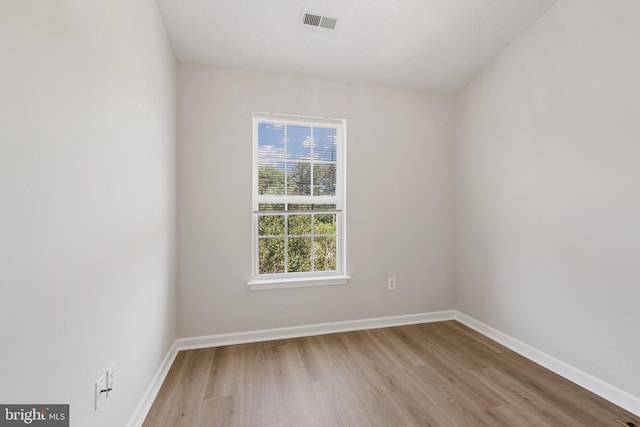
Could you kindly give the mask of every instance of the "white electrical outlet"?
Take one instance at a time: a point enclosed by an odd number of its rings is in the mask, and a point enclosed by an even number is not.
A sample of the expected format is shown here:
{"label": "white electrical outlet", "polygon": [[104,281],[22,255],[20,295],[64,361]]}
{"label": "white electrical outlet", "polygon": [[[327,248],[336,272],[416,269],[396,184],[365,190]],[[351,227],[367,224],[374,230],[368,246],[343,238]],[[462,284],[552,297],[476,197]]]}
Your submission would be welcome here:
{"label": "white electrical outlet", "polygon": [[95,402],[95,410],[99,410],[98,409],[107,397],[103,390],[106,390],[107,386],[106,374],[102,374],[95,382],[94,396]]}
{"label": "white electrical outlet", "polygon": [[114,389],[115,377],[115,365],[112,365],[110,369],[106,371],[106,397],[108,398],[113,390]]}
{"label": "white electrical outlet", "polygon": [[388,280],[388,290],[392,291],[396,290],[396,278],[394,277],[389,277]]}

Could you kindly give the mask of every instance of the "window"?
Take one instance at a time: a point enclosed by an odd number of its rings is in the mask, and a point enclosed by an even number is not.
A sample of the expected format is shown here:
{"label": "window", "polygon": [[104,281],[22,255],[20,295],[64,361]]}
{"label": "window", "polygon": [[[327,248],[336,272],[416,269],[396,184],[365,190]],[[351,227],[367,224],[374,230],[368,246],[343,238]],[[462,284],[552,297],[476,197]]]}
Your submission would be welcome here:
{"label": "window", "polygon": [[348,279],[345,274],[345,120],[262,113],[254,113],[253,121],[253,279],[248,286],[258,289],[326,284],[344,284]]}

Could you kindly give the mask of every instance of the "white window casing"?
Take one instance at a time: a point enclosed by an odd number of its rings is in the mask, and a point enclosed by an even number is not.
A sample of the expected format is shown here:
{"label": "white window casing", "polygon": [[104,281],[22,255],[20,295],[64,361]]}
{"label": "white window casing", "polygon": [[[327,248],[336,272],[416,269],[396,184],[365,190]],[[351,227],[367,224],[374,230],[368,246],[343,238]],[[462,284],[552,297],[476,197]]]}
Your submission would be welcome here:
{"label": "white window casing", "polygon": [[349,279],[346,273],[346,120],[270,113],[253,113],[252,203],[252,263],[253,273],[248,285],[252,290],[347,284]]}

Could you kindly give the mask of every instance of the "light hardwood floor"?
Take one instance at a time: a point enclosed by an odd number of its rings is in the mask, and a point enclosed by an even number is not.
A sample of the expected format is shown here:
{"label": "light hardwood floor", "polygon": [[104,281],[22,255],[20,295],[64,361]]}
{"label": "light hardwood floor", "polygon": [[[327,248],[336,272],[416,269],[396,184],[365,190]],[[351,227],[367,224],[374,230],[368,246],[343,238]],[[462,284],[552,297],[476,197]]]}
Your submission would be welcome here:
{"label": "light hardwood floor", "polygon": [[637,417],[522,357],[455,321],[442,322],[186,351],[179,353],[144,423],[144,427],[257,426],[290,426],[301,427],[324,426],[518,426],[621,426],[621,421],[638,423]]}

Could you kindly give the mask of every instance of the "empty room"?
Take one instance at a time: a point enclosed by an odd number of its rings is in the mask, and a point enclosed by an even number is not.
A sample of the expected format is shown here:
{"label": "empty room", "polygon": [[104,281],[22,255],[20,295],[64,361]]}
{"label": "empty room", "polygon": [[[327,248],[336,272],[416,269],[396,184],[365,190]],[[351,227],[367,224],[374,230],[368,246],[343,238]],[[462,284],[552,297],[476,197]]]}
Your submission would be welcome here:
{"label": "empty room", "polygon": [[146,427],[267,426],[640,426],[640,76],[640,1],[631,0],[0,0],[0,426]]}

